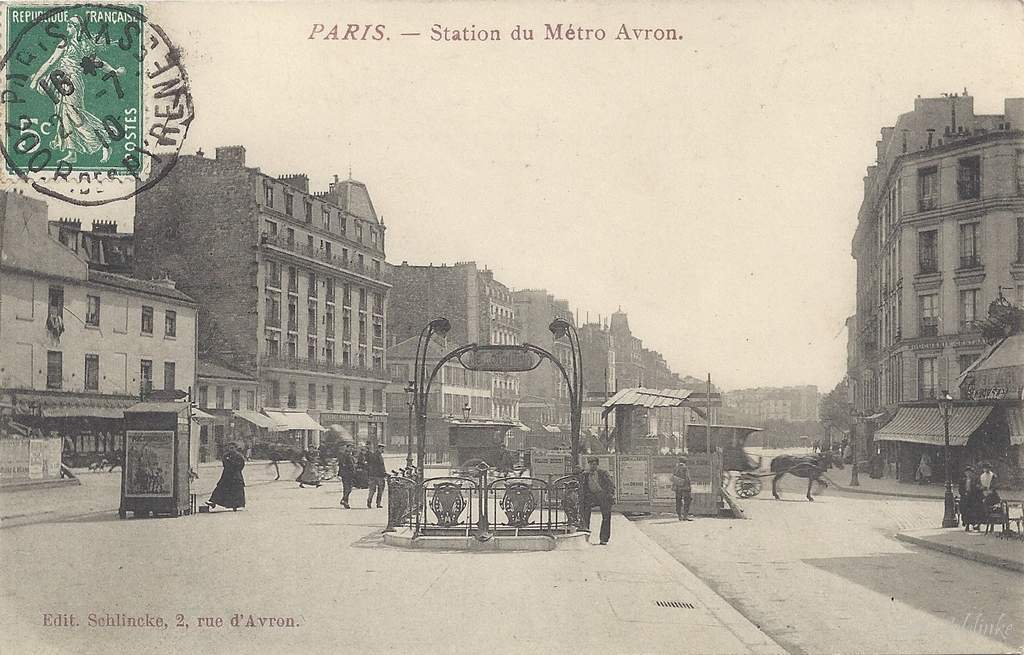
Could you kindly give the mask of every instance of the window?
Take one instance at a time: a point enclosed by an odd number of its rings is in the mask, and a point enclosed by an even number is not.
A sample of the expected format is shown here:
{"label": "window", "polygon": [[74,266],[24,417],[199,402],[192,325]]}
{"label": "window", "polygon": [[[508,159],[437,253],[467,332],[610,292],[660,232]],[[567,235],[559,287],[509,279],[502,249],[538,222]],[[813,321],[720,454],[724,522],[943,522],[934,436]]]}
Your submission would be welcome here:
{"label": "window", "polygon": [[342,386],[342,411],[350,411],[351,407],[350,396],[350,390],[348,386]]}
{"label": "window", "polygon": [[325,279],[325,292],[326,302],[331,303],[335,303],[335,282],[333,278],[329,277]]}
{"label": "window", "polygon": [[317,357],[317,341],[316,337],[309,337],[307,340],[307,358],[311,361],[315,361]]}
{"label": "window", "polygon": [[312,298],[316,298],[318,295],[317,280],[315,272],[310,272],[308,278],[308,297]]}
{"label": "window", "polygon": [[351,288],[349,284],[343,284],[343,299],[342,304],[346,307],[351,307]]}
{"label": "window", "polygon": [[287,338],[287,354],[288,358],[293,360],[297,358],[297,336],[294,334],[289,334]]}
{"label": "window", "polygon": [[327,341],[325,345],[325,361],[330,364],[334,364],[334,343],[331,341]]}
{"label": "window", "polygon": [[311,256],[315,255],[315,241],[313,235],[307,235],[307,249],[306,254]]}
{"label": "window", "polygon": [[381,351],[375,351],[373,357],[373,367],[374,371],[383,372],[384,367],[383,364],[383,356]]}
{"label": "window", "polygon": [[270,260],[267,264],[267,272],[268,278],[267,285],[279,289],[281,286],[281,266],[275,261]]}
{"label": "window", "polygon": [[85,374],[84,387],[86,391],[99,391],[99,356],[94,354],[87,354],[85,357]]}
{"label": "window", "polygon": [[50,286],[48,296],[48,317],[55,317],[63,320],[64,298],[64,291],[62,286]]}
{"label": "window", "polygon": [[174,362],[164,362],[164,390],[170,391],[175,389],[175,372],[176,367]]}
{"label": "window", "polygon": [[366,388],[359,388],[359,411],[363,412],[367,411],[367,397]]}
{"label": "window", "polygon": [[330,210],[325,207],[322,211],[322,219],[323,227],[328,230],[330,229],[331,219]]}
{"label": "window", "polygon": [[287,407],[291,408],[295,408],[297,405],[297,391],[295,382],[289,382],[288,389]]}
{"label": "window", "polygon": [[289,247],[294,247],[295,243],[295,230],[292,228],[287,228],[286,233],[286,242]]}
{"label": "window", "polygon": [[932,274],[938,271],[937,245],[938,237],[938,230],[919,231],[918,236],[919,274]]}
{"label": "window", "polygon": [[308,383],[308,408],[316,408],[317,400],[317,385],[314,383]]}
{"label": "window", "polygon": [[359,301],[359,309],[362,311],[366,311],[367,307],[367,293],[365,289],[360,288],[358,291]]}
{"label": "window", "polygon": [[266,354],[270,357],[278,357],[280,353],[279,340],[279,333],[267,330],[265,336],[265,340]]}
{"label": "window", "polygon": [[932,399],[936,397],[937,377],[936,362],[936,358],[932,357],[927,357],[918,359],[918,400]]}
{"label": "window", "polygon": [[326,409],[334,409],[334,388],[333,384],[327,384],[326,387]]}
{"label": "window", "polygon": [[266,221],[265,223],[267,234],[269,238],[276,239],[278,232],[278,223],[271,221]]}
{"label": "window", "polygon": [[938,168],[934,167],[923,168],[918,171],[918,203],[920,211],[924,211],[934,209],[938,206],[939,189],[938,184]]}
{"label": "window", "polygon": [[85,322],[86,326],[93,327],[98,327],[100,323],[100,315],[101,301],[99,296],[87,295],[87,305]]}
{"label": "window", "polygon": [[960,315],[961,331],[969,331],[975,329],[975,322],[977,319],[978,289],[965,289],[960,291]]}
{"label": "window", "polygon": [[255,410],[255,391],[249,390],[246,393],[246,409],[251,410]]}
{"label": "window", "polygon": [[351,345],[348,343],[343,343],[342,348],[342,366],[346,367],[351,366]]}
{"label": "window", "polygon": [[979,236],[979,223],[964,223],[959,225],[960,239],[960,268],[977,268],[981,266],[978,238]]}
{"label": "window", "polygon": [[926,294],[919,297],[920,305],[920,336],[934,337],[938,335],[938,294]]}
{"label": "window", "polygon": [[297,293],[297,278],[298,276],[296,267],[290,265],[288,268],[287,291],[290,293]]}
{"label": "window", "polygon": [[266,206],[272,208],[274,205],[274,196],[273,187],[268,184],[264,184],[264,198]]}
{"label": "window", "polygon": [[208,387],[205,385],[203,385],[198,387],[198,404],[200,408],[204,408],[208,407]]}
{"label": "window", "polygon": [[379,277],[381,274],[381,262],[378,260],[373,260],[373,271],[375,275]]}
{"label": "window", "polygon": [[317,304],[316,300],[309,300],[307,310],[308,317],[307,320],[307,334],[315,335],[318,331],[317,316]]}
{"label": "window", "polygon": [[268,292],[265,298],[265,320],[267,325],[273,327],[280,328],[281,324],[281,308],[280,293]]}
{"label": "window", "polygon": [[361,272],[365,271],[365,256],[360,252],[357,256],[357,271]]}
{"label": "window", "polygon": [[377,246],[377,231],[371,228],[369,231],[370,238],[370,242],[373,247]]}
{"label": "window", "polygon": [[274,407],[278,407],[280,404],[280,386],[279,381],[275,379],[268,380],[268,387],[266,391],[267,395],[264,399],[264,405]]}
{"label": "window", "polygon": [[958,198],[961,200],[980,199],[980,179],[981,173],[979,156],[965,157],[958,160],[957,175],[957,182]]}
{"label": "window", "polygon": [[142,334],[153,334],[153,318],[154,312],[152,307],[143,305],[141,309],[141,330]]}
{"label": "window", "polygon": [[240,389],[234,388],[231,392],[231,409],[236,410],[241,409],[241,398]]}
{"label": "window", "polygon": [[62,389],[62,353],[59,351],[48,351],[47,356],[47,389]]}
{"label": "window", "polygon": [[287,330],[294,332],[297,331],[297,300],[294,298],[289,298],[288,305]]}
{"label": "window", "polygon": [[339,214],[339,228],[342,235],[346,235],[347,225],[347,218],[343,214]]}
{"label": "window", "polygon": [[359,328],[358,339],[360,344],[364,344],[367,343],[367,321],[365,315],[360,315],[359,320]]}
{"label": "window", "polygon": [[334,305],[327,305],[325,312],[325,331],[328,338],[334,338],[335,332],[335,322]]}
{"label": "window", "polygon": [[304,203],[305,215],[304,213],[306,223],[312,223],[313,208],[313,204],[309,201],[305,201]]}
{"label": "window", "polygon": [[285,193],[285,213],[290,216],[293,215],[293,194],[289,193]]}
{"label": "window", "polygon": [[958,356],[958,365],[960,374],[964,373],[980,356],[977,354],[962,354]]}
{"label": "window", "polygon": [[165,310],[165,337],[176,337],[176,312],[172,310]]}
{"label": "window", "polygon": [[383,395],[382,390],[378,389],[374,389],[372,398],[373,402],[373,412],[384,412]]}
{"label": "window", "polygon": [[367,366],[367,350],[366,346],[360,346],[358,356],[358,367],[364,370]]}
{"label": "window", "polygon": [[380,316],[383,315],[384,303],[384,299],[383,294],[379,293],[373,293],[373,314]]}
{"label": "window", "polygon": [[362,222],[356,220],[355,225],[355,240],[362,244],[363,230]]}
{"label": "window", "polygon": [[140,387],[143,392],[148,392],[152,391],[152,380],[153,370],[152,361],[144,359],[140,361]]}

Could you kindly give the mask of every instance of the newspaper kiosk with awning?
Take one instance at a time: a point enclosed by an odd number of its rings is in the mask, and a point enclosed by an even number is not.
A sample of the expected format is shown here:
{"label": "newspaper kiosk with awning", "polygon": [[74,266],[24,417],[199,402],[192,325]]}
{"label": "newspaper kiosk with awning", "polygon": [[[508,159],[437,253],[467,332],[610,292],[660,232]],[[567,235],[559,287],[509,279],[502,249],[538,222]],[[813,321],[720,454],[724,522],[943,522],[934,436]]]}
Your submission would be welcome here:
{"label": "newspaper kiosk with awning", "polygon": [[152,515],[183,516],[195,511],[191,490],[190,469],[197,464],[198,454],[192,426],[213,417],[193,408],[186,402],[142,402],[124,410],[125,434],[125,459],[122,473],[119,518],[125,518],[130,510],[135,517]]}

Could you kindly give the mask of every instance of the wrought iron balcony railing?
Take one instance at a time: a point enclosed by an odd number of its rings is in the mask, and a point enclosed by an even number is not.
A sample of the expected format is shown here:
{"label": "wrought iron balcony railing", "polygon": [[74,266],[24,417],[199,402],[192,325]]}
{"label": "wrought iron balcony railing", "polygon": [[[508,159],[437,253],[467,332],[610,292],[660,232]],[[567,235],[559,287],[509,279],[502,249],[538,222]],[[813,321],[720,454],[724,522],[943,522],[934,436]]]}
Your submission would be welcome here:
{"label": "wrought iron balcony railing", "polygon": [[[271,246],[303,256],[315,259],[336,267],[370,278],[390,283],[391,277],[386,266],[376,270],[373,266],[365,265],[360,265],[358,259],[351,256],[347,259],[342,256],[328,252],[324,249],[319,249],[307,244],[292,242],[280,237],[263,234],[260,238],[260,246]],[[276,286],[280,288],[280,279],[276,280]]]}
{"label": "wrought iron balcony railing", "polygon": [[354,366],[338,363],[305,358],[284,356],[280,355],[276,356],[265,355],[260,360],[263,367],[276,368],[299,371],[314,371],[355,377],[385,379],[383,370],[375,370],[371,368]]}

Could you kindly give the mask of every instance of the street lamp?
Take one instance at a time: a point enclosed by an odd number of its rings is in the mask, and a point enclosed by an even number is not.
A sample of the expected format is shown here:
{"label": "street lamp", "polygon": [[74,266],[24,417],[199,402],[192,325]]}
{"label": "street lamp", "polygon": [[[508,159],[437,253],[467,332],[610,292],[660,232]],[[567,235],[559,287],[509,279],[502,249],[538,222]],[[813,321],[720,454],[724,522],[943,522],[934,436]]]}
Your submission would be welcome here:
{"label": "street lamp", "polygon": [[572,462],[574,466],[579,463],[580,433],[582,406],[582,354],[578,334],[575,327],[566,319],[559,317],[553,320],[549,326],[549,330],[556,340],[564,336],[568,337],[572,359],[572,382],[569,392],[570,399],[571,449]]}
{"label": "street lamp", "polygon": [[413,415],[413,410],[416,404],[416,385],[414,380],[410,380],[404,389],[407,398],[408,412],[408,427],[406,469],[412,468],[412,437]]}
{"label": "street lamp", "polygon": [[950,464],[949,441],[949,416],[953,403],[953,399],[945,389],[938,400],[938,404],[943,416],[944,434],[945,483],[944,506],[944,512],[941,528],[953,528],[959,525],[955,514],[952,487]]}

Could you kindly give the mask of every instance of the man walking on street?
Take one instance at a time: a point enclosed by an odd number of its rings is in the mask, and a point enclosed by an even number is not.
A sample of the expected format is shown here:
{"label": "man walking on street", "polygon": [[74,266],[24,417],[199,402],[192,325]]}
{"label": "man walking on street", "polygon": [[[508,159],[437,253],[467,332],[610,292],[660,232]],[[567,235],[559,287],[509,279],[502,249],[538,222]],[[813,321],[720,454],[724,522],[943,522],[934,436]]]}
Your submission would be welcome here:
{"label": "man walking on street", "polygon": [[693,519],[689,516],[689,511],[692,499],[691,488],[691,482],[687,466],[687,459],[681,456],[672,474],[672,485],[675,492],[675,504],[678,520],[683,521],[689,521]]}
{"label": "man walking on street", "polygon": [[580,487],[582,520],[584,529],[589,531],[590,525],[591,509],[596,505],[600,507],[602,515],[602,521],[600,529],[600,545],[606,545],[610,539],[611,519],[611,510],[615,502],[614,493],[614,485],[608,472],[599,468],[599,461],[597,457],[588,457],[588,470],[581,475],[581,483]]}
{"label": "man walking on street", "polygon": [[372,507],[375,490],[377,494],[376,507],[382,507],[382,500],[387,474],[383,458],[384,444],[378,444],[376,452],[372,452],[367,456],[368,478],[368,489],[367,508]]}
{"label": "man walking on street", "polygon": [[353,486],[355,475],[355,461],[352,455],[352,445],[347,443],[342,446],[338,461],[338,475],[342,482],[343,492],[340,503],[344,509],[350,509],[349,498]]}

